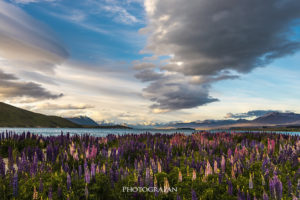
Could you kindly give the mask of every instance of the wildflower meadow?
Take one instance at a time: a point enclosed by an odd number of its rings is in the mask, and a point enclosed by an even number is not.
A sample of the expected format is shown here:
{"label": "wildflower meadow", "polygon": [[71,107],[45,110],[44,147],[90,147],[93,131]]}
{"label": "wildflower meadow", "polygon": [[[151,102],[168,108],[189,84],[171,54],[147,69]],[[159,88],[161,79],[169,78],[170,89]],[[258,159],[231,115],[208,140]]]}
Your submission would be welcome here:
{"label": "wildflower meadow", "polygon": [[56,136],[49,136],[37,135],[29,132],[20,134],[9,132],[2,132],[0,136],[0,200],[11,199],[21,200],[32,199],[76,199],[101,199],[105,200],[132,199],[138,199],[213,200],[225,200],[229,199],[250,200],[260,199],[267,200],[295,200],[300,198],[300,170],[299,166],[300,144],[299,136],[286,134],[249,132],[245,133],[233,132],[219,132],[215,133],[205,132],[200,132],[188,135],[178,133],[170,134],[152,134],[148,133],[121,135],[108,135],[104,137],[97,137],[89,135],[77,135],[63,134]]}

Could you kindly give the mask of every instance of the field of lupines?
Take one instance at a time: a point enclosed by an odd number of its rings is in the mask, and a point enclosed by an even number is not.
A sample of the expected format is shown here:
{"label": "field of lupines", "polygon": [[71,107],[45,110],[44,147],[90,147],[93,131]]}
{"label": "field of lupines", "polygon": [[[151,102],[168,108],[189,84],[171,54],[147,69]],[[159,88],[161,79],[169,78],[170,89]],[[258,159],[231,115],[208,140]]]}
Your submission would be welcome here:
{"label": "field of lupines", "polygon": [[[299,167],[300,143],[299,136],[265,133],[215,133],[201,132],[190,135],[176,134],[168,135],[147,133],[136,135],[125,135],[121,136],[111,135],[104,137],[96,137],[88,135],[76,135],[62,134],[58,136],[45,136],[29,133],[17,134],[10,132],[0,133],[0,199],[101,199],[105,200],[114,199],[185,199],[189,200],[208,199],[214,200],[239,199],[251,200],[256,199],[271,200],[288,199],[297,200],[300,195],[300,171]],[[134,192],[137,188],[140,191]]]}

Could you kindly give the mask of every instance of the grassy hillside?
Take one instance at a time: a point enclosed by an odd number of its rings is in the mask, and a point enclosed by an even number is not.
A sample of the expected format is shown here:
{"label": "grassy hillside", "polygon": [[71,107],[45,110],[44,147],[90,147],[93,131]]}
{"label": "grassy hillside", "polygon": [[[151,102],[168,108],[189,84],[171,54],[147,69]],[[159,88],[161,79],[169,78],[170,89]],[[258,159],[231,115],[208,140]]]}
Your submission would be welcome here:
{"label": "grassy hillside", "polygon": [[0,102],[0,127],[63,127],[74,128],[81,127],[81,126],[71,122],[68,120],[60,117],[54,116],[47,116],[45,115],[32,112],[12,106],[4,103]]}

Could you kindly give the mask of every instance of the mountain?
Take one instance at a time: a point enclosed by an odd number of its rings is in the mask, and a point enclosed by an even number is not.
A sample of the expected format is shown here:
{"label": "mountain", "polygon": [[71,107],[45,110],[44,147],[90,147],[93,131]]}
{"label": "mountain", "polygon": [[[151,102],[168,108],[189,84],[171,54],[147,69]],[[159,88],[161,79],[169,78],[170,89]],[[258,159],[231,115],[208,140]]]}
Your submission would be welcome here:
{"label": "mountain", "polygon": [[240,119],[236,120],[208,120],[200,121],[185,123],[179,123],[169,124],[166,126],[177,128],[198,128],[207,127],[205,128],[212,127],[216,127],[232,125],[238,124],[249,123],[249,121],[244,119]]}
{"label": "mountain", "polygon": [[294,123],[298,121],[300,121],[300,114],[292,113],[293,112],[287,113],[275,112],[271,112],[257,118],[252,121],[253,123],[264,124],[285,124]]}
{"label": "mountain", "polygon": [[32,112],[12,106],[4,103],[0,102],[0,127],[65,127],[72,128],[83,127],[81,126],[61,117],[53,116],[49,116]]}
{"label": "mountain", "polygon": [[207,129],[221,128],[242,127],[259,127],[266,126],[271,127],[269,126],[283,127],[294,126],[292,127],[300,126],[300,114],[293,113],[291,112],[287,113],[279,112],[271,112],[264,115],[253,120],[248,120],[242,119],[234,120],[228,119],[230,120],[209,120],[199,121],[187,123],[171,123],[164,126],[164,128],[186,128]]}
{"label": "mountain", "polygon": [[68,120],[74,123],[79,125],[90,126],[99,126],[99,124],[97,123],[92,119],[86,116],[78,116],[80,117],[65,118]]}

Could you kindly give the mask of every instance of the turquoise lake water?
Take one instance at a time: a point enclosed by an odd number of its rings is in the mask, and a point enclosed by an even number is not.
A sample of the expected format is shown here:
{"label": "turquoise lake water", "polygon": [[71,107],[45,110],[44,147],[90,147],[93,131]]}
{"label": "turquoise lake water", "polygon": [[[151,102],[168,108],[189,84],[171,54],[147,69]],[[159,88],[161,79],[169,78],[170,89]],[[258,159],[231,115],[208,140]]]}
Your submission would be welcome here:
{"label": "turquoise lake water", "polygon": [[[185,130],[172,129],[168,130],[152,129],[106,129],[84,128],[10,128],[1,127],[0,132],[11,131],[12,131],[19,134],[25,132],[29,131],[36,134],[49,135],[60,135],[62,131],[65,135],[66,133],[75,134],[85,134],[87,133],[94,136],[98,136],[102,137],[107,135],[110,134],[120,135],[129,134],[139,134],[148,132],[153,134],[157,133],[168,134],[178,133],[191,134],[195,132],[195,130],[191,130],[183,129]],[[279,131],[275,133],[281,133],[295,135],[299,135],[300,137],[300,132],[283,132]],[[214,131],[210,131],[213,132],[220,132],[220,130],[216,130]],[[247,131],[235,131],[238,132],[249,132]],[[227,131],[229,130],[225,130],[223,131]],[[257,132],[259,131],[254,131]]]}

